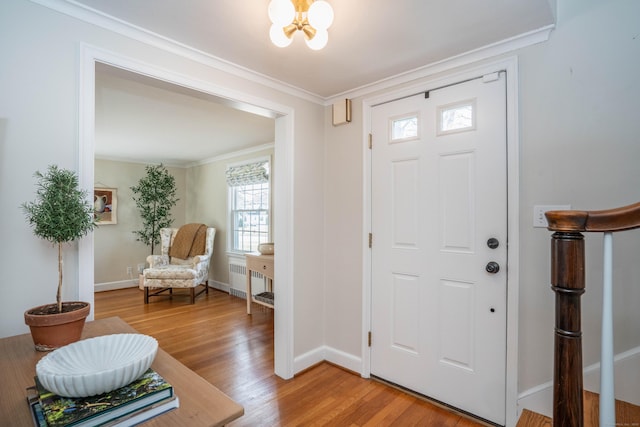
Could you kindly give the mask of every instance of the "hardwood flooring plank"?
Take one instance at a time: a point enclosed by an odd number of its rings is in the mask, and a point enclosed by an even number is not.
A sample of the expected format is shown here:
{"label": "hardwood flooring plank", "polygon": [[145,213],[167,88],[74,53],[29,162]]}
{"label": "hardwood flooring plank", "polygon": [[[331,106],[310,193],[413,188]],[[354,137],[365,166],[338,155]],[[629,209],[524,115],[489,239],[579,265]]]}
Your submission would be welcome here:
{"label": "hardwood flooring plank", "polygon": [[517,423],[517,427],[552,427],[551,419],[540,414],[524,409]]}
{"label": "hardwood flooring plank", "polygon": [[[640,426],[640,407],[624,401],[616,400],[615,404],[616,412],[616,426]],[[584,391],[583,403],[584,411],[584,427],[599,427],[599,395],[588,391]],[[517,423],[517,427],[552,427],[552,420],[548,417],[529,411],[525,409]]]}
{"label": "hardwood flooring plank", "polygon": [[143,304],[143,292],[136,288],[95,293],[95,318],[120,317],[140,332],[156,337],[161,348],[245,407],[245,415],[230,424],[231,427],[254,426],[436,426],[468,427],[483,426],[419,398],[376,381],[364,378],[328,363],[322,363],[307,370],[286,381],[274,375],[273,340],[273,310],[254,305],[251,316],[246,314],[246,300],[213,289],[197,298],[192,306],[186,297],[152,298],[149,304]]}

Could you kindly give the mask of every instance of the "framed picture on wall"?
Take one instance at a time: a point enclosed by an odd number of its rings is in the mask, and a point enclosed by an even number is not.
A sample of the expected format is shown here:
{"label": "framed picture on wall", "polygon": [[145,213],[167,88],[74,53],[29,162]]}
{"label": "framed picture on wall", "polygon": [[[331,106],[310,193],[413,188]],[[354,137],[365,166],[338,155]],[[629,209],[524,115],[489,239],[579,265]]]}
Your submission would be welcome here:
{"label": "framed picture on wall", "polygon": [[112,224],[117,224],[117,189],[113,188],[96,188],[94,190],[94,213],[99,225]]}

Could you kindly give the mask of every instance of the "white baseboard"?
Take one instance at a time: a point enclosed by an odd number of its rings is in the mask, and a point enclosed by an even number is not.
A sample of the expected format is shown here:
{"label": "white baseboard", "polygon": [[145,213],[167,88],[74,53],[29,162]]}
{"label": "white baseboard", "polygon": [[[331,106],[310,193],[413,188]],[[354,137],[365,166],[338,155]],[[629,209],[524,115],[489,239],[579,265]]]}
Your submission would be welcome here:
{"label": "white baseboard", "polygon": [[[616,399],[637,405],[640,405],[640,346],[619,354],[614,357],[614,375],[615,393]],[[584,382],[584,389],[594,392],[599,392],[600,386],[600,364],[598,363],[585,369]]]}
{"label": "white baseboard", "polygon": [[329,362],[356,373],[360,373],[362,360],[360,358],[355,356],[327,346],[321,346],[295,358],[294,363],[294,372],[298,373],[315,365],[324,361]]}
{"label": "white baseboard", "polygon": [[529,389],[519,394],[517,401],[517,418],[520,418],[521,414],[524,409],[550,417],[552,416],[552,411],[553,383],[550,381]]}
{"label": "white baseboard", "polygon": [[325,360],[324,353],[325,355],[325,350],[323,346],[322,346],[308,352],[299,356],[295,357],[294,362],[294,374],[298,373],[315,365]]}
{"label": "white baseboard", "polygon": [[[138,279],[134,280],[129,280],[112,282],[98,283],[94,285],[94,292],[100,292],[119,289],[129,288],[134,287],[138,287],[139,283]],[[230,287],[229,285],[221,282],[213,281],[209,281],[209,287],[213,288],[229,293]]]}
{"label": "white baseboard", "polygon": [[341,351],[335,349],[331,347],[325,347],[325,360],[332,363],[359,374],[362,369],[362,359],[351,354]]}
{"label": "white baseboard", "polygon": [[[640,346],[616,355],[614,359],[615,383],[615,393],[616,399],[631,403],[640,406]],[[553,385],[551,381],[532,388],[521,393],[518,397],[518,418],[524,408],[547,416],[552,417]],[[584,389],[592,392],[599,393],[600,383],[600,363],[596,363],[584,369],[583,374]]]}
{"label": "white baseboard", "polygon": [[229,293],[231,288],[230,285],[222,282],[214,281],[210,280],[209,283],[209,287],[212,288],[216,289]]}
{"label": "white baseboard", "polygon": [[134,287],[138,287],[139,281],[137,278],[134,280],[128,280],[112,282],[98,283],[94,284],[94,292],[100,292],[121,289]]}

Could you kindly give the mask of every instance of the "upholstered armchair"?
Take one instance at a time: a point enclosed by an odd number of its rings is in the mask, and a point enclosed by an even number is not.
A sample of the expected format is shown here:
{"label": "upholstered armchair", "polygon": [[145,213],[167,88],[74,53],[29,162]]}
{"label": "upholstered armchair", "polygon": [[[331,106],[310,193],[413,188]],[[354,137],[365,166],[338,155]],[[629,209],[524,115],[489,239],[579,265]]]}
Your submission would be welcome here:
{"label": "upholstered armchair", "polygon": [[[212,257],[216,228],[207,227],[205,237],[204,254],[197,255],[180,258],[173,256],[172,247],[179,228],[164,228],[160,230],[161,244],[161,255],[148,255],[147,260],[150,267],[143,270],[144,301],[147,305],[151,296],[165,296],[167,291],[169,296],[173,297],[173,289],[189,289],[190,303],[195,304],[195,298],[204,292],[208,293],[208,281],[210,261]],[[196,288],[201,285],[205,287],[196,292]]]}

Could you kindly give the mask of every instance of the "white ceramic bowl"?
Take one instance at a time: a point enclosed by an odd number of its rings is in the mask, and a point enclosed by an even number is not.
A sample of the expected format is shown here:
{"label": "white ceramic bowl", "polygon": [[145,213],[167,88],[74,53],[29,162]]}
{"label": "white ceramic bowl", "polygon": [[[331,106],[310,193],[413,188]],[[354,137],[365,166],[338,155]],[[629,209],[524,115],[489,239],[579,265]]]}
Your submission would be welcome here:
{"label": "white ceramic bowl", "polygon": [[258,251],[263,255],[270,255],[274,254],[274,243],[262,243],[258,245]]}
{"label": "white ceramic bowl", "polygon": [[56,394],[67,397],[85,397],[103,393],[119,388],[132,382],[138,378],[149,368],[157,353],[158,344],[155,338],[141,334],[113,334],[82,340],[59,348],[43,357],[36,365],[36,374],[44,387]]}

